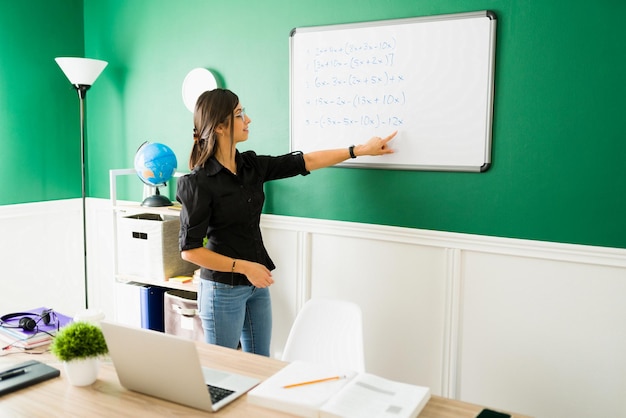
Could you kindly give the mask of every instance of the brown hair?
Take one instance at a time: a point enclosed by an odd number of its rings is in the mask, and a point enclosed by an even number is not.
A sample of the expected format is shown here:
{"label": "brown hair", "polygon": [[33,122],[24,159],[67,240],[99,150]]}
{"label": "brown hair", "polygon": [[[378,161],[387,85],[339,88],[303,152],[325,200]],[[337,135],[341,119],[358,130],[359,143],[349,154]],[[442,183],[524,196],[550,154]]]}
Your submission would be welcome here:
{"label": "brown hair", "polygon": [[[189,168],[192,170],[197,167],[204,166],[208,159],[214,155],[216,151],[216,139],[215,128],[221,123],[226,123],[234,117],[234,111],[239,103],[238,96],[230,90],[218,88],[217,89],[206,91],[200,95],[196,103],[194,114],[194,129],[193,133],[194,143],[189,160]],[[230,122],[230,128],[231,146],[233,139],[233,124]]]}

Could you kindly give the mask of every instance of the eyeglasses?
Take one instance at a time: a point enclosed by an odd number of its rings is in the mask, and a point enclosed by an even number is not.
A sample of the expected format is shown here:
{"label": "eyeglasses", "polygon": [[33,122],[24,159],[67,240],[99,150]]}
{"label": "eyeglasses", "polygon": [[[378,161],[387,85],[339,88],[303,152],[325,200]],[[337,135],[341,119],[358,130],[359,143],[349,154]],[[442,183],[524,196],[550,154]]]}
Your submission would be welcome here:
{"label": "eyeglasses", "polygon": [[242,108],[239,114],[236,114],[235,117],[239,117],[245,124],[246,119],[246,115],[245,108]]}

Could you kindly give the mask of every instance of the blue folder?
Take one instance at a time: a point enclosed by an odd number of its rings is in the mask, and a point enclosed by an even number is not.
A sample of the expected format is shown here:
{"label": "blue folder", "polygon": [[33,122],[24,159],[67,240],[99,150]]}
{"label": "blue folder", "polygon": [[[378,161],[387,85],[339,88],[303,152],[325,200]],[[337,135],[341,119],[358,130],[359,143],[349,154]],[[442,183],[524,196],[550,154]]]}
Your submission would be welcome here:
{"label": "blue folder", "polygon": [[164,294],[167,288],[156,286],[145,286],[141,288],[141,324],[142,328],[164,332]]}

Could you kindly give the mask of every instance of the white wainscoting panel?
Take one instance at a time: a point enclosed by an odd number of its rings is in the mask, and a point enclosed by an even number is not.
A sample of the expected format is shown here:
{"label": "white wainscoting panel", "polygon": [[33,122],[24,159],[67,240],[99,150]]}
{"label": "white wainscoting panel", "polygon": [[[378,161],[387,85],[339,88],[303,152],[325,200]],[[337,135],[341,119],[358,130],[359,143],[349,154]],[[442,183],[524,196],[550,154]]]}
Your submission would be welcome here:
{"label": "white wainscoting panel", "polygon": [[626,272],[624,268],[481,253],[467,251],[464,255],[463,299],[458,397],[472,402],[497,406],[539,417],[557,418],[562,417],[626,416],[626,302]]}
{"label": "white wainscoting panel", "polygon": [[54,201],[0,206],[0,251],[2,262],[0,278],[0,314],[6,314],[43,306],[49,307],[71,316],[84,308],[84,278],[82,220],[82,203],[80,199]]}
{"label": "white wainscoting panel", "polygon": [[444,349],[445,307],[447,284],[445,266],[445,249],[418,246],[384,240],[366,239],[323,234],[314,234],[312,241],[311,285],[311,296],[350,300],[359,304],[363,311],[366,367],[368,371],[392,379],[410,380],[412,383],[440,388]]}
{"label": "white wainscoting panel", "polygon": [[114,320],[116,316],[116,305],[120,302],[115,299],[116,287],[114,262],[113,223],[114,216],[110,201],[103,199],[87,199],[88,213],[88,228],[87,232],[88,250],[89,296],[89,307],[103,312],[107,320]]}
{"label": "white wainscoting panel", "polygon": [[275,283],[270,288],[272,304],[273,330],[270,351],[273,357],[280,358],[292,324],[300,306],[298,305],[300,288],[298,287],[300,283],[298,279],[300,267],[298,263],[302,260],[309,259],[300,255],[299,238],[300,232],[282,229],[264,229],[263,234],[264,243],[271,257],[277,267],[272,273]]}

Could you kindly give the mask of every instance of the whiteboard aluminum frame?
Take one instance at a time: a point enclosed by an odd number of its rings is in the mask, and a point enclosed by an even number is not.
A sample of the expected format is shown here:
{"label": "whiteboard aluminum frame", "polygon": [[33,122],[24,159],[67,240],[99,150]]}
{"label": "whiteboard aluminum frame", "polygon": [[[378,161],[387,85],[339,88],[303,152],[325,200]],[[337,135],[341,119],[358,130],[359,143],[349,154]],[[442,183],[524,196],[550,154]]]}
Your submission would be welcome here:
{"label": "whiteboard aluminum frame", "polygon": [[496,40],[497,18],[494,12],[489,10],[481,11],[395,19],[330,25],[293,28],[290,33],[289,45],[290,79],[290,150],[295,152],[293,117],[294,110],[293,95],[294,66],[293,62],[294,36],[300,33],[306,33],[361,28],[451,20],[478,18],[486,18],[490,20],[488,69],[489,67],[486,117],[484,159],[483,165],[477,166],[455,165],[438,165],[370,162],[358,162],[354,159],[349,159],[337,165],[342,167],[367,168],[424,171],[443,171],[486,172],[491,166],[491,158],[492,140],[495,73],[495,62]]}

